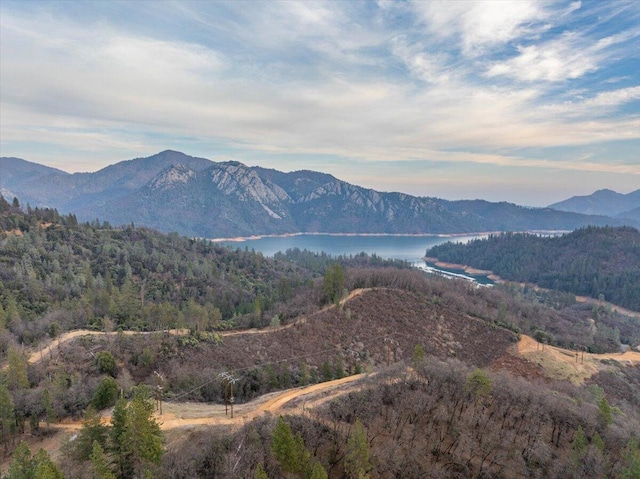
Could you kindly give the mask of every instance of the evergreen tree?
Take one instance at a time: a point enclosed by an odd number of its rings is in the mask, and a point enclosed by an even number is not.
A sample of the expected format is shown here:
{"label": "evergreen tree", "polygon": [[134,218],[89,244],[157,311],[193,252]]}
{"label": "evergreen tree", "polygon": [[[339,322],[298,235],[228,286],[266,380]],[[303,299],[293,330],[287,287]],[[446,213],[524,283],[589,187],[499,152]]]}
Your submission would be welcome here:
{"label": "evergreen tree", "polygon": [[362,479],[369,478],[369,471],[371,470],[370,453],[366,430],[360,421],[356,420],[354,428],[347,442],[345,458],[344,462],[345,472],[348,478],[357,479]]}
{"label": "evergreen tree", "polygon": [[288,423],[280,416],[278,422],[271,437],[271,449],[274,455],[279,462],[282,470],[287,473],[299,474],[305,471],[309,460],[310,454],[306,449],[300,434],[294,436]]}
{"label": "evergreen tree", "polygon": [[139,476],[143,474],[152,465],[159,464],[163,453],[163,438],[160,426],[154,417],[155,405],[142,392],[138,392],[130,402],[127,408],[127,426],[131,433],[130,436],[135,469]]}
{"label": "evergreen tree", "polygon": [[7,383],[8,389],[13,390],[25,388],[29,388],[29,382],[27,374],[27,362],[23,355],[18,352],[14,347],[11,347],[8,352],[8,360]]}
{"label": "evergreen tree", "polygon": [[338,303],[342,297],[345,283],[345,274],[344,269],[341,264],[337,263],[328,268],[325,273],[323,279],[321,301],[323,304],[328,303]]}
{"label": "evergreen tree", "polygon": [[611,424],[613,420],[613,410],[610,405],[606,398],[607,397],[602,397],[598,402],[598,419],[602,425],[607,426]]}
{"label": "evergreen tree", "polygon": [[306,474],[306,479],[327,479],[328,477],[327,473],[323,467],[319,462],[315,461],[310,464],[310,465]]}
{"label": "evergreen tree", "polygon": [[64,479],[62,472],[60,470],[52,460],[50,456],[44,449],[40,449],[33,458],[33,479]]}
{"label": "evergreen tree", "polygon": [[91,401],[91,405],[97,410],[101,410],[114,405],[117,399],[118,391],[119,390],[118,385],[112,377],[108,376],[103,378],[98,385]]}
{"label": "evergreen tree", "polygon": [[111,450],[118,470],[117,477],[124,479],[135,477],[141,477],[155,465],[160,463],[163,451],[162,442],[163,437],[159,425],[153,416],[154,405],[148,398],[147,392],[140,388],[129,403],[123,400],[117,402],[112,415]]}
{"label": "evergreen tree", "polygon": [[34,465],[31,456],[31,451],[26,442],[20,440],[20,442],[13,454],[13,457],[9,466],[9,470],[6,479],[32,479],[34,472]]}
{"label": "evergreen tree", "polygon": [[254,474],[254,479],[269,479],[269,477],[264,469],[263,465],[262,464],[258,464]]}
{"label": "evergreen tree", "polygon": [[108,462],[103,449],[98,441],[94,441],[90,458],[92,466],[93,474],[93,479],[116,479],[115,474],[111,471],[109,467]]}
{"label": "evergreen tree", "polygon": [[7,451],[8,443],[8,439],[12,433],[13,426],[15,425],[14,408],[14,403],[8,390],[4,384],[0,382],[0,426],[5,452]]}
{"label": "evergreen tree", "polygon": [[116,404],[112,413],[110,437],[110,451],[114,459],[117,470],[116,476],[121,479],[133,477],[134,468],[133,464],[131,438],[131,433],[127,423],[127,403],[125,399],[120,399]]}
{"label": "evergreen tree", "polygon": [[73,443],[73,455],[76,460],[85,461],[89,459],[93,450],[93,444],[96,442],[104,448],[107,444],[108,434],[108,429],[106,425],[102,424],[101,420],[95,409],[89,405],[84,414],[84,417],[81,428],[76,439]]}
{"label": "evergreen tree", "polygon": [[42,405],[45,415],[47,426],[48,430],[51,422],[55,421],[55,413],[52,401],[51,396],[48,389],[45,389],[43,393],[42,400]]}

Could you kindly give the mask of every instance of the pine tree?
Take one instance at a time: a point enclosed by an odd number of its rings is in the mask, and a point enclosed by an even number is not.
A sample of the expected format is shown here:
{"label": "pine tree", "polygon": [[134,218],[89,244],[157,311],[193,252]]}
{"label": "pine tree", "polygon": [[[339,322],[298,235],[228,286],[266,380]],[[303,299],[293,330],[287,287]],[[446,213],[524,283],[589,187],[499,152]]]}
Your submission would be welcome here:
{"label": "pine tree", "polygon": [[132,455],[131,434],[127,422],[127,403],[125,399],[120,399],[116,404],[113,411],[111,421],[112,427],[110,433],[110,451],[114,458],[114,462],[117,468],[117,477],[121,478],[128,478],[133,477],[134,468]]}
{"label": "pine tree", "polygon": [[302,438],[299,434],[294,437],[289,425],[280,417],[271,438],[271,449],[284,472],[292,473],[296,474],[301,473],[305,470],[311,454],[306,450]]}
{"label": "pine tree", "polygon": [[29,382],[27,374],[27,362],[23,355],[18,352],[15,348],[11,347],[8,352],[8,360],[7,383],[8,389],[13,390],[25,388],[29,388]]}
{"label": "pine tree", "polygon": [[93,444],[96,442],[104,448],[106,446],[108,437],[108,429],[101,421],[99,416],[94,408],[90,406],[85,410],[82,426],[75,441],[73,443],[73,456],[80,461],[85,461],[90,458],[93,448]]}
{"label": "pine tree", "polygon": [[611,424],[613,420],[613,410],[605,397],[602,397],[598,402],[598,419],[605,427]]}
{"label": "pine tree", "polygon": [[323,278],[322,291],[322,303],[338,303],[342,297],[345,283],[345,275],[344,268],[338,263],[336,263],[327,269]]}
{"label": "pine tree", "polygon": [[90,457],[93,471],[93,479],[116,479],[115,475],[110,469],[103,449],[98,441],[93,442],[92,452]]}
{"label": "pine tree", "polygon": [[369,444],[368,443],[366,430],[360,421],[356,420],[354,428],[347,442],[347,449],[344,462],[345,472],[347,477],[355,479],[364,479],[369,477],[368,473],[371,469]]}
{"label": "pine tree", "polygon": [[307,479],[327,479],[328,477],[327,473],[323,467],[319,462],[315,461],[310,464],[306,476]]}
{"label": "pine tree", "polygon": [[51,396],[48,389],[45,389],[43,393],[42,400],[42,404],[45,414],[46,421],[47,425],[48,430],[51,422],[55,421],[55,413],[52,401]]}
{"label": "pine tree", "polygon": [[9,470],[6,479],[33,479],[34,465],[31,456],[31,451],[26,442],[20,440],[20,442],[13,454],[13,457],[9,466]]}
{"label": "pine tree", "polygon": [[50,456],[44,449],[40,449],[33,459],[33,479],[65,479],[62,473],[52,460]]}
{"label": "pine tree", "polygon": [[262,464],[258,464],[258,465],[254,474],[254,479],[269,479],[269,478]]}
{"label": "pine tree", "polygon": [[153,416],[154,405],[148,398],[147,390],[139,389],[130,403],[123,400],[117,402],[112,415],[111,449],[118,471],[117,477],[124,479],[135,477],[142,477],[154,465],[159,463],[163,452],[162,441],[163,437],[159,425]]}
{"label": "pine tree", "polygon": [[627,443],[622,455],[623,459],[625,462],[625,466],[621,473],[621,479],[640,479],[640,445],[637,439],[633,438]]}
{"label": "pine tree", "polygon": [[155,410],[154,404],[146,398],[143,393],[137,393],[127,406],[127,419],[128,427],[131,433],[131,443],[135,469],[139,476],[150,466],[154,464],[159,464],[163,453],[163,438],[160,426],[153,415]]}
{"label": "pine tree", "polygon": [[5,452],[7,451],[8,443],[8,439],[12,433],[12,429],[15,423],[14,410],[14,403],[8,390],[4,384],[0,382],[0,427],[2,436],[2,440],[4,444]]}

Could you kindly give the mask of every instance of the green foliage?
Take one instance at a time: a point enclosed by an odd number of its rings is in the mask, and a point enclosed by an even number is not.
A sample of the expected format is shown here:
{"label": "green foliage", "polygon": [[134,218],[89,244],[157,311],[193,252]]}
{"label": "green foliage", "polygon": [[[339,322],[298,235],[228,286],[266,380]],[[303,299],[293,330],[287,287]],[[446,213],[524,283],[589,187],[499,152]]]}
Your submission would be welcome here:
{"label": "green foliage", "polygon": [[31,451],[28,445],[22,440],[14,452],[13,457],[10,464],[8,474],[4,477],[7,479],[64,479],[64,477],[59,469],[53,462],[50,456],[44,449],[40,449],[32,459],[31,455]]}
{"label": "green foliage", "polygon": [[632,438],[626,446],[622,454],[622,458],[625,464],[620,475],[621,479],[640,479],[640,444],[636,438]]}
{"label": "green foliage", "polygon": [[0,431],[2,435],[2,439],[6,452],[9,437],[10,437],[15,424],[14,409],[14,402],[9,392],[4,383],[0,382]]}
{"label": "green foliage", "polygon": [[605,396],[598,401],[598,419],[602,425],[607,426],[611,424],[613,420],[613,410]]}
{"label": "green foliage", "polygon": [[262,464],[258,464],[254,474],[254,479],[269,479],[269,477],[264,469],[263,465]]}
{"label": "green foliage", "polygon": [[281,469],[285,472],[294,473],[303,473],[308,465],[310,454],[306,449],[303,441],[300,435],[294,436],[289,425],[281,416],[271,437],[271,450],[280,464]]}
{"label": "green foliage", "polygon": [[425,357],[425,352],[423,346],[420,344],[416,344],[413,351],[412,356],[412,363],[415,368]]}
{"label": "green foliage", "polygon": [[98,441],[94,441],[90,458],[93,472],[93,479],[116,479],[116,475],[110,470],[107,458],[102,447]]}
{"label": "green foliage", "polygon": [[65,479],[59,468],[54,463],[49,455],[44,449],[40,449],[33,458],[34,470],[33,479]]}
{"label": "green foliage", "polygon": [[636,311],[640,310],[640,231],[629,227],[585,227],[566,235],[555,237],[542,237],[537,235],[508,233],[500,235],[491,235],[487,239],[475,240],[465,244],[449,243],[435,246],[426,252],[427,256],[436,257],[441,261],[469,265],[481,269],[490,270],[505,279],[520,282],[534,283],[543,287],[598,298],[602,295],[609,301]]}
{"label": "green foliage", "polygon": [[27,362],[24,356],[13,347],[11,347],[8,352],[8,360],[7,383],[8,389],[13,390],[29,387],[29,382],[27,374]]}
{"label": "green foliage", "polygon": [[45,413],[46,423],[47,421],[47,427],[49,427],[51,422],[55,421],[56,417],[50,393],[48,389],[43,390],[42,402],[42,406]]}
{"label": "green foliage", "polygon": [[158,423],[153,416],[155,408],[154,404],[149,400],[147,392],[139,389],[135,394],[132,400],[128,402],[121,400],[116,403],[112,417],[111,444],[111,450],[121,478],[139,477],[145,473],[160,462],[163,452],[163,436]]}
{"label": "green foliage", "polygon": [[115,377],[116,371],[116,362],[114,357],[112,353],[108,351],[101,351],[96,356],[96,363],[100,372]]}
{"label": "green foliage", "polygon": [[370,461],[370,453],[366,430],[360,421],[357,420],[347,442],[344,462],[345,472],[348,478],[355,479],[361,479],[369,478],[369,472],[372,467]]}
{"label": "green foliage", "polygon": [[490,397],[493,386],[491,380],[482,369],[477,369],[468,375],[465,385],[465,390],[474,400],[475,404],[481,403]]}
{"label": "green foliage", "polygon": [[77,437],[71,444],[71,454],[74,459],[78,461],[85,461],[90,459],[94,447],[94,443],[98,443],[102,448],[106,447],[108,439],[108,427],[102,423],[99,416],[93,407],[88,407],[84,414],[82,425]]}
{"label": "green foliage", "polygon": [[13,454],[13,457],[9,466],[9,470],[6,479],[32,479],[34,475],[34,464],[31,455],[31,451],[26,442],[20,441]]}
{"label": "green foliage", "polygon": [[592,438],[592,443],[598,450],[602,452],[605,450],[605,446],[604,441],[598,432],[596,432]]}
{"label": "green foliage", "polygon": [[[129,227],[117,229],[97,224],[79,224],[70,217],[60,217],[55,210],[36,210],[26,213],[10,208],[0,216],[0,235],[3,239],[3,284],[0,290],[0,328],[3,324],[17,335],[17,342],[32,343],[48,334],[53,336],[71,327],[97,327],[101,324],[111,323],[124,329],[155,330],[175,328],[183,321],[185,326],[201,332],[225,326],[220,322],[238,318],[243,322],[255,321],[257,316],[270,317],[278,313],[276,305],[313,286],[310,280],[319,274],[299,267],[289,261],[273,260],[254,252],[230,249],[211,242],[162,234],[141,228]],[[66,312],[53,321],[42,326],[34,322],[53,312]],[[11,234],[17,228],[22,235]]]}
{"label": "green foliage", "polygon": [[345,274],[344,269],[340,263],[335,263],[327,269],[324,275],[323,280],[321,294],[321,304],[332,303],[338,303],[342,298],[345,282]]}
{"label": "green foliage", "polygon": [[587,447],[587,439],[584,433],[582,426],[580,425],[576,431],[573,439],[572,444],[573,449],[578,457],[581,457],[585,451]]}
{"label": "green foliage", "polygon": [[325,360],[322,364],[321,366],[322,380],[325,381],[329,381],[333,379],[333,373],[330,366],[329,362]]}
{"label": "green foliage", "polygon": [[91,405],[98,411],[112,406],[115,404],[118,396],[119,388],[117,383],[111,376],[107,376],[100,381],[91,401]]}
{"label": "green foliage", "polygon": [[327,473],[321,464],[317,461],[313,461],[306,472],[305,477],[307,479],[327,479],[328,477]]}

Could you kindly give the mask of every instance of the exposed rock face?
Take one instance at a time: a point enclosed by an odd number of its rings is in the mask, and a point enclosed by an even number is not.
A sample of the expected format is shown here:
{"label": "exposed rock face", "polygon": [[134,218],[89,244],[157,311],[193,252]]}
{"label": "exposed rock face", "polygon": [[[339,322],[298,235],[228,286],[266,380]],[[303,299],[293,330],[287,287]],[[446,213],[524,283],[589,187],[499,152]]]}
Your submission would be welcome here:
{"label": "exposed rock face", "polygon": [[23,205],[56,207],[63,213],[73,212],[82,220],[105,220],[115,225],[133,223],[148,226],[163,231],[175,231],[186,235],[212,238],[300,232],[360,233],[459,233],[483,231],[519,231],[533,229],[572,229],[590,224],[601,225],[633,224],[633,219],[588,216],[549,209],[532,209],[506,203],[492,203],[480,200],[453,202],[435,198],[380,192],[347,183],[327,174],[305,170],[288,173],[257,167],[250,167],[238,162],[216,162],[171,151],[166,151],[156,155],[117,163],[94,173],[71,174],[14,158],[0,158],[0,189],[18,197]]}
{"label": "exposed rock face", "polygon": [[188,183],[190,179],[194,178],[196,174],[194,171],[183,165],[180,164],[173,166],[162,172],[150,182],[149,187],[153,189],[167,190],[175,187],[179,185],[184,185]]}

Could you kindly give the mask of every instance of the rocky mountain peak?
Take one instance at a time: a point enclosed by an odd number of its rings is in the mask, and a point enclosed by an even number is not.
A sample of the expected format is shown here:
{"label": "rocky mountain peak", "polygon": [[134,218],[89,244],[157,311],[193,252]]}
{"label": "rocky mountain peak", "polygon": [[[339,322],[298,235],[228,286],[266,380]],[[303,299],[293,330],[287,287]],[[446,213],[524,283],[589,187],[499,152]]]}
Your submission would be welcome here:
{"label": "rocky mountain peak", "polygon": [[181,164],[177,164],[169,167],[160,172],[155,178],[151,180],[149,187],[152,189],[167,190],[175,187],[184,185],[197,175],[195,172],[186,166]]}

